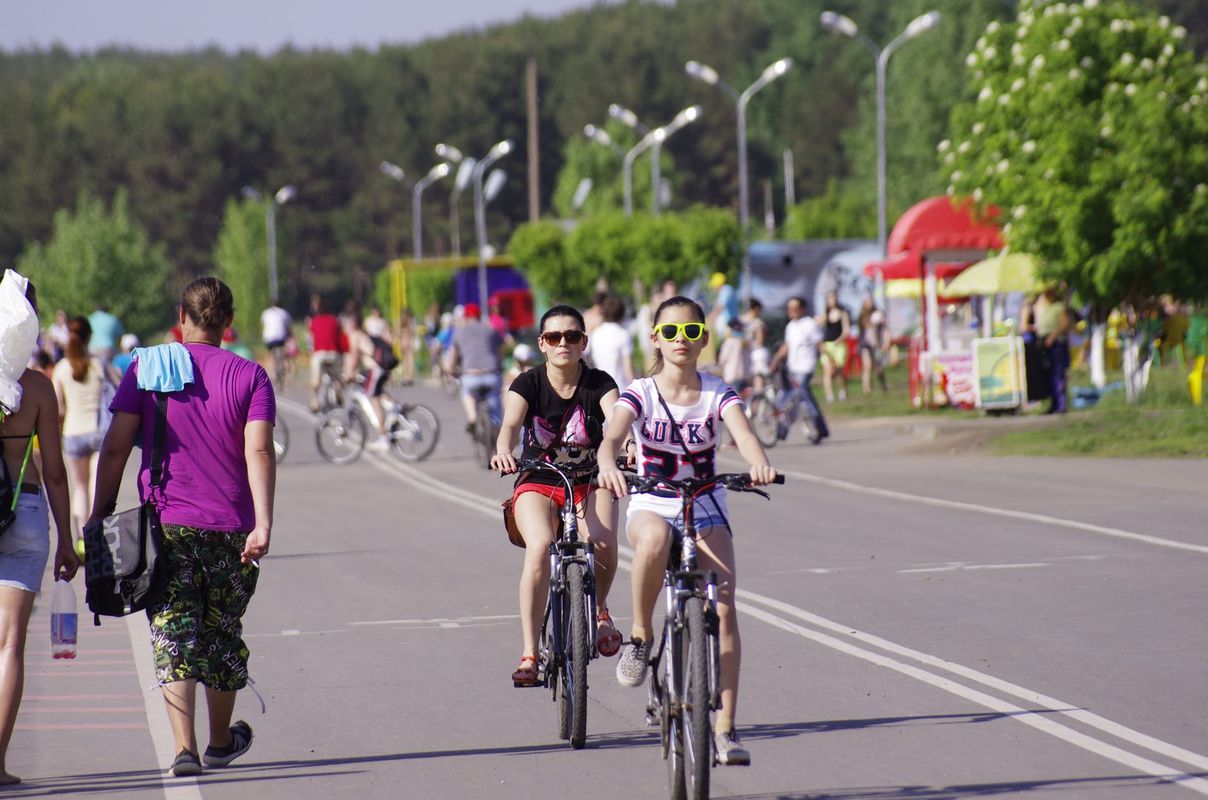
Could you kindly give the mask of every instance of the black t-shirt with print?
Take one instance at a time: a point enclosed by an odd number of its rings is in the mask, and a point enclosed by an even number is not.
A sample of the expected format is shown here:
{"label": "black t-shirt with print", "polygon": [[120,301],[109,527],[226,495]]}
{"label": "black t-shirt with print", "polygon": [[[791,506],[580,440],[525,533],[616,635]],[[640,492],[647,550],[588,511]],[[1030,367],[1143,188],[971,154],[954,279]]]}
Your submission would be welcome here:
{"label": "black t-shirt with print", "polygon": [[[535,459],[542,456],[560,429],[564,428],[560,445],[551,449],[547,459],[562,466],[571,465],[585,481],[596,467],[596,450],[602,440],[604,419],[599,399],[618,388],[615,382],[606,372],[584,366],[576,395],[569,400],[560,397],[550,384],[544,363],[517,376],[509,389],[525,399],[528,404],[521,437],[521,459]],[[560,485],[560,479],[552,473],[542,471],[530,474],[521,474],[519,479],[525,482]],[[568,414],[567,423],[562,425],[563,417]]]}

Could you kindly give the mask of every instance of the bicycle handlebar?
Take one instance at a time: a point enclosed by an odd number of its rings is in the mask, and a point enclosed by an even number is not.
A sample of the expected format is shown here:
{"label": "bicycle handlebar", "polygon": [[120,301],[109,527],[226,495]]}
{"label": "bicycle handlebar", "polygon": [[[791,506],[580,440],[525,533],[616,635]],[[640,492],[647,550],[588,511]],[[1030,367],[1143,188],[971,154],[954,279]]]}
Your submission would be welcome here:
{"label": "bicycle handlebar", "polygon": [[[703,490],[711,489],[719,485],[732,491],[757,493],[767,497],[766,493],[752,485],[750,473],[720,473],[708,478],[688,478],[676,480],[653,475],[641,476],[625,471],[625,478],[631,489],[639,494],[656,490],[672,490],[680,496],[692,496]],[[782,486],[785,482],[785,476],[777,475],[771,482]]]}

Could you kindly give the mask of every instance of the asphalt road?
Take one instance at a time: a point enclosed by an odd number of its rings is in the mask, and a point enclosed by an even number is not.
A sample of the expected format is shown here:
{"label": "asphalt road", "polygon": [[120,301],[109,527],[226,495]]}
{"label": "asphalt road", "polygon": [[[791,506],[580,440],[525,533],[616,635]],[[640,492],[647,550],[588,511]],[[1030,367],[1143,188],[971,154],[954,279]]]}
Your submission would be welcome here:
{"label": "asphalt road", "polygon": [[[713,797],[741,798],[1180,797],[1208,793],[1207,618],[1203,575],[1208,562],[1208,466],[1203,462],[1044,460],[909,455],[894,424],[841,424],[821,448],[796,438],[770,452],[790,481],[770,501],[733,497],[744,649],[739,725],[754,765],[714,770]],[[172,753],[162,706],[151,677],[144,620],[108,620],[98,629],[83,619],[79,659],[52,662],[46,644],[49,592],[38,601],[29,648],[26,694],[9,754],[8,767],[27,781],[13,796],[113,798],[524,798],[609,796],[666,797],[665,771],[654,732],[642,725],[645,691],[621,688],[613,678],[614,658],[592,663],[587,749],[573,753],[556,736],[554,705],[543,690],[515,690],[508,679],[521,651],[515,602],[520,555],[503,537],[497,506],[511,484],[474,466],[452,401],[433,390],[417,389],[406,394],[441,407],[443,439],[431,459],[415,466],[369,453],[351,467],[331,467],[313,449],[309,416],[299,403],[281,403],[293,443],[279,474],[274,544],[245,624],[255,682],[268,704],[264,715],[251,692],[242,693],[237,710],[257,731],[253,749],[231,767],[193,779],[161,778]],[[621,574],[610,604],[623,630],[629,623],[628,574]]]}

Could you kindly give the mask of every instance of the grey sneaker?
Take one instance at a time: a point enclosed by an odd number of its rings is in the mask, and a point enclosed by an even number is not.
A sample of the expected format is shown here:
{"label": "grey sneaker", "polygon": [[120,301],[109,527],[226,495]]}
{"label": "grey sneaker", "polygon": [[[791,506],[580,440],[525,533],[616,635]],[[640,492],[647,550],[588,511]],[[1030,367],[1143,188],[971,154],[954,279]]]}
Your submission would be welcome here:
{"label": "grey sneaker", "polygon": [[191,752],[186,749],[182,749],[175,759],[169,770],[169,774],[175,777],[194,776],[201,774],[202,768],[197,755]]}
{"label": "grey sneaker", "polygon": [[623,650],[616,667],[616,676],[619,683],[625,686],[634,687],[641,686],[646,677],[651,649],[651,643],[636,639],[632,639]]}
{"label": "grey sneaker", "polygon": [[718,764],[728,766],[750,766],[750,753],[739,740],[735,731],[732,729],[726,732],[714,734],[714,742]]}
{"label": "grey sneaker", "polygon": [[221,748],[209,746],[202,757],[207,766],[227,766],[238,757],[246,753],[252,744],[253,734],[250,725],[242,720],[240,720],[230,727],[231,739],[229,744]]}

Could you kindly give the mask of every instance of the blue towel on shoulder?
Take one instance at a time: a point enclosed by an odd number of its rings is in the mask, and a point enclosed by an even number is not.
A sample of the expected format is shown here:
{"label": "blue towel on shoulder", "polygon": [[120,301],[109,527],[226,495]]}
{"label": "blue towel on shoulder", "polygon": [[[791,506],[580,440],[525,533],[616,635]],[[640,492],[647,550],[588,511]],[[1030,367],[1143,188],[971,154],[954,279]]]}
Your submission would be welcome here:
{"label": "blue towel on shoulder", "polygon": [[131,356],[137,363],[137,386],[142,390],[167,393],[179,391],[194,381],[193,361],[188,351],[182,344],[175,342],[148,347],[134,349]]}

